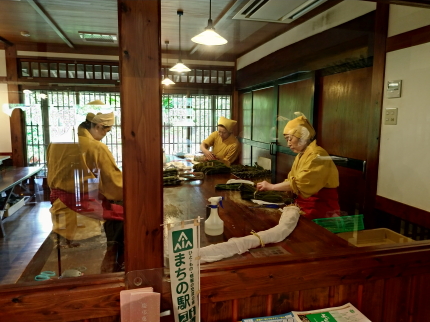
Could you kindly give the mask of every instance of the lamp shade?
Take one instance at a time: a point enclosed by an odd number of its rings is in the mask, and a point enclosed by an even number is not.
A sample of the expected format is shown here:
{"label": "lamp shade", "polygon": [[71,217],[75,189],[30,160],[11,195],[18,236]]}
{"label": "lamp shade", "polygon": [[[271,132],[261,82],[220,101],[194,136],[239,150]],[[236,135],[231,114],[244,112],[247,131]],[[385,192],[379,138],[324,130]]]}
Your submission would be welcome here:
{"label": "lamp shade", "polygon": [[178,61],[178,63],[173,66],[173,67],[169,69],[170,71],[179,72],[188,72],[192,70],[190,69],[185,65],[182,62]]}
{"label": "lamp shade", "polygon": [[216,33],[214,29],[206,29],[205,31],[192,38],[191,40],[196,43],[204,45],[210,45],[208,46],[215,45],[222,45],[227,43],[228,41],[217,33]]}
{"label": "lamp shade", "polygon": [[166,79],[165,77],[161,83],[164,85],[166,85],[166,86],[175,84],[168,76]]}

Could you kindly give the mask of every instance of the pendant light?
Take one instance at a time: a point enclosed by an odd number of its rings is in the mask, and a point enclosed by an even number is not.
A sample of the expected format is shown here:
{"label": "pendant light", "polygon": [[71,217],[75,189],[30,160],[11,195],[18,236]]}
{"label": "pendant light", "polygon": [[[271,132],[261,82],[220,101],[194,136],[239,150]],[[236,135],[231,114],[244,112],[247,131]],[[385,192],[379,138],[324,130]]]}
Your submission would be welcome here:
{"label": "pendant light", "polygon": [[[166,86],[175,84],[168,76],[164,75],[164,77],[161,83]],[[169,41],[167,40],[165,41],[166,47],[166,57],[167,55],[166,61],[167,59],[166,63],[168,66],[168,47]]]}
{"label": "pendant light", "polygon": [[191,71],[188,67],[183,64],[181,58],[181,16],[183,15],[183,11],[182,10],[178,10],[177,13],[179,17],[179,59],[176,65],[169,69],[171,71],[179,72],[179,73],[183,72],[187,72]]}
{"label": "pendant light", "polygon": [[211,46],[212,45],[222,45],[227,43],[227,40],[214,31],[213,22],[211,18],[211,0],[210,1],[209,14],[208,25],[205,29],[205,31],[190,39],[194,42],[199,44]]}

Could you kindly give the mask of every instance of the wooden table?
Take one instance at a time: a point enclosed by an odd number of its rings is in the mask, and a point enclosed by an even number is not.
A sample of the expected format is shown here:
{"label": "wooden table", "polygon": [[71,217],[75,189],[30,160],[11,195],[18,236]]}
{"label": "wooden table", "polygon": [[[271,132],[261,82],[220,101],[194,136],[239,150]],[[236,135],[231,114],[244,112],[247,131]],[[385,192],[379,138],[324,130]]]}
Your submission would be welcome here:
{"label": "wooden table", "polygon": [[36,166],[34,167],[15,167],[8,169],[0,174],[0,193],[6,192],[6,196],[0,203],[0,238],[3,238],[5,235],[3,224],[3,216],[5,208],[12,193],[15,187],[20,184],[24,181],[34,176],[44,167],[40,166]]}
{"label": "wooden table", "polygon": [[[218,175],[207,175],[203,180],[187,181],[178,186],[164,188],[164,211],[165,223],[190,219],[200,216],[206,219],[206,207],[209,203],[206,199],[216,196],[224,196],[223,208],[219,208],[219,216],[224,222],[224,233],[219,236],[209,236],[204,233],[204,220],[201,226],[201,247],[215,243],[224,242],[233,237],[243,237],[249,235],[252,230],[257,232],[269,229],[277,225],[282,214],[278,209],[264,208],[247,208],[256,205],[250,201],[241,199],[240,192],[236,191],[215,190],[215,184],[225,183],[234,176],[230,174],[220,174]],[[311,254],[324,252],[328,249],[345,248],[349,247],[346,241],[301,215],[298,224],[294,231],[283,241],[279,243],[266,245],[266,247],[283,247],[280,251],[284,254],[296,255]],[[248,252],[240,256],[233,256],[233,260],[244,259],[249,260],[255,257]]]}

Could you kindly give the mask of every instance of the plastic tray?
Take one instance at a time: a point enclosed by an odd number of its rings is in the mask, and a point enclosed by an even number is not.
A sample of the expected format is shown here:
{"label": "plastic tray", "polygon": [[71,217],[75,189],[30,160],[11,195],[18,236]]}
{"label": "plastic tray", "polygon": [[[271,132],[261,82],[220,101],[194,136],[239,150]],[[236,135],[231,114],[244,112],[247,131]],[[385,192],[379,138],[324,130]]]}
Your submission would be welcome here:
{"label": "plastic tray", "polygon": [[351,232],[341,233],[336,235],[346,240],[350,243],[358,247],[372,246],[403,243],[413,242],[414,240],[400,234],[389,229],[382,228],[375,229],[365,230],[358,232]]}
{"label": "plastic tray", "polygon": [[313,219],[314,222],[330,231],[334,233],[339,233],[355,231],[362,230],[364,229],[363,217],[362,213],[361,215],[345,216],[326,218]]}

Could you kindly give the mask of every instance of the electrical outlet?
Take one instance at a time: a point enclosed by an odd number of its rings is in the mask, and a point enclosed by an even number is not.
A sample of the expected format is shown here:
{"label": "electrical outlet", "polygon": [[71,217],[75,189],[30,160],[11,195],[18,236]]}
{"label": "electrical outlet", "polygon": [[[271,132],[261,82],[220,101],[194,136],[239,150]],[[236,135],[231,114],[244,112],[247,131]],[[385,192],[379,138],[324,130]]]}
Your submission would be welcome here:
{"label": "electrical outlet", "polygon": [[385,119],[384,124],[387,125],[397,125],[398,108],[386,108],[384,117]]}

